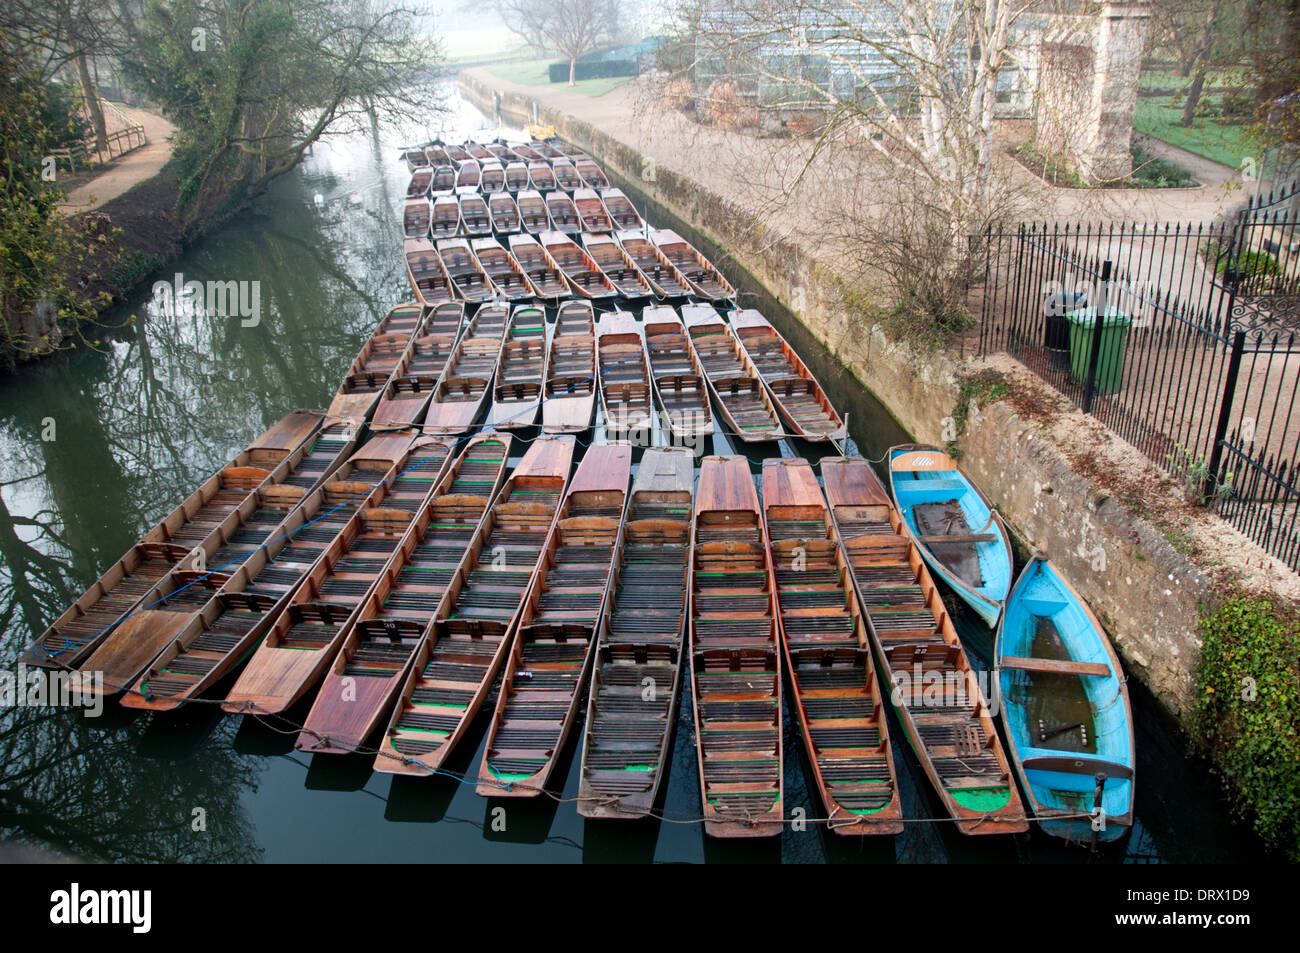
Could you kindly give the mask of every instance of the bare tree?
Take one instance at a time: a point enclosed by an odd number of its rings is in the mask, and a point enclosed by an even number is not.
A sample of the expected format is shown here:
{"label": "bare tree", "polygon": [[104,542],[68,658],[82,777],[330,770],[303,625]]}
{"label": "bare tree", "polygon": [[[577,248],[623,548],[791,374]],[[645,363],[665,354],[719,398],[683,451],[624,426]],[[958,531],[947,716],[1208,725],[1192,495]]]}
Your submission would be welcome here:
{"label": "bare tree", "polygon": [[569,85],[575,85],[576,63],[581,56],[596,50],[604,43],[612,42],[618,36],[622,12],[622,0],[539,0],[535,5],[541,21],[541,35],[544,42],[570,61]]}
{"label": "bare tree", "polygon": [[547,52],[545,28],[547,12],[547,4],[535,2],[531,0],[495,0],[493,6],[509,30],[521,38],[529,48],[544,56]]}

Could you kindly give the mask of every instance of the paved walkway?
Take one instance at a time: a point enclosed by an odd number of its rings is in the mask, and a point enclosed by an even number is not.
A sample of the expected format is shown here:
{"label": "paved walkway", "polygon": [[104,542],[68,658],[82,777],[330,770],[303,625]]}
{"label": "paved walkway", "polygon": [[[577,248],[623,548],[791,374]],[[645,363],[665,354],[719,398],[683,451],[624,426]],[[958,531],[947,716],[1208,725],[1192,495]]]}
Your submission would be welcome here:
{"label": "paved walkway", "polygon": [[173,147],[170,138],[176,127],[155,112],[118,105],[118,110],[128,118],[144,126],[148,141],[145,146],[120,157],[102,169],[95,177],[71,190],[61,207],[67,213],[79,213],[92,210],[124,193],[136,185],[156,175],[170,157]]}

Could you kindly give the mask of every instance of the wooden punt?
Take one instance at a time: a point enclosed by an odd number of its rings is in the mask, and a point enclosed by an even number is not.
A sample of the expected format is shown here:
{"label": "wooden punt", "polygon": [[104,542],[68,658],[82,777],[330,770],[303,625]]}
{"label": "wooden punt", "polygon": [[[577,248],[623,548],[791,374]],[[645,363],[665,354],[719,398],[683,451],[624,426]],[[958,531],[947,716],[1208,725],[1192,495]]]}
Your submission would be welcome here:
{"label": "wooden punt", "polygon": [[410,148],[405,151],[403,156],[408,166],[408,169],[413,172],[421,168],[429,166],[430,162],[424,149],[420,148]]}
{"label": "wooden punt", "polygon": [[545,370],[546,346],[546,330],[545,313],[541,307],[525,305],[515,307],[495,372],[492,404],[487,423],[499,430],[521,429],[535,425],[541,404]]}
{"label": "wooden punt", "polygon": [[705,833],[715,837],[749,837],[778,835],[783,827],[781,677],[772,565],[764,541],[761,512],[747,458],[709,456],[702,459],[695,503],[691,606],[689,625],[694,711]]}
{"label": "wooden punt", "polygon": [[511,437],[492,434],[473,437],[425,500],[393,557],[359,611],[341,634],[341,647],[324,678],[296,743],[298,749],[315,753],[347,753],[359,748],[388,715],[447,592],[450,581],[460,567],[505,473]]}
{"label": "wooden punt", "polygon": [[409,281],[413,291],[421,303],[427,306],[433,306],[452,301],[455,296],[451,279],[432,242],[424,239],[406,239],[404,243],[404,253]]}
{"label": "wooden punt", "polygon": [[311,441],[322,427],[323,415],[321,411],[296,411],[287,415],[236,455],[149,531],[112,565],[21,654],[21,663],[50,668],[77,668],[99,648],[125,618],[138,609],[146,609],[161,596],[172,570],[202,553],[204,566],[211,551],[204,547],[221,525],[261,488],[286,482],[302,464]]}
{"label": "wooden punt", "polygon": [[461,232],[461,204],[453,194],[435,198],[432,203],[430,234],[434,240],[438,240],[457,237]]}
{"label": "wooden punt", "polygon": [[503,143],[498,141],[483,144],[490,154],[504,165],[512,161],[517,161],[517,157],[510,148]]}
{"label": "wooden punt", "polygon": [[681,319],[672,307],[659,306],[644,309],[643,327],[654,390],[663,413],[665,428],[674,440],[684,446],[697,447],[702,438],[714,434],[714,423],[710,405],[706,376],[691,346]]}
{"label": "wooden punt", "polygon": [[692,290],[685,278],[672,264],[658,247],[640,232],[627,230],[616,233],[618,242],[647,280],[655,294],[662,299],[685,298],[692,294]]}
{"label": "wooden punt", "polygon": [[600,191],[600,195],[615,230],[644,232],[645,223],[632,203],[621,190],[614,188],[605,188]]}
{"label": "wooden punt", "polygon": [[447,153],[442,144],[436,142],[425,146],[423,150],[429,165],[436,167],[442,165],[450,165],[453,161]]}
{"label": "wooden punt", "polygon": [[584,232],[581,237],[583,247],[620,296],[626,299],[650,298],[655,294],[648,281],[614,238],[608,234],[592,234]]}
{"label": "wooden punt", "polygon": [[[997,633],[993,660],[1010,757],[1037,822],[1046,833],[1071,841],[1117,841],[1132,827],[1136,768],[1133,721],[1123,670],[1106,633],[1086,603],[1044,555],[1035,554],[1011,590]],[[1093,809],[1100,780],[1105,827],[1094,833],[1089,815]]]}
{"label": "wooden punt", "polygon": [[550,143],[544,140],[538,139],[534,139],[530,144],[541,157],[549,162],[555,159],[563,157],[563,153]]}
{"label": "wooden punt", "polygon": [[540,795],[572,728],[594,651],[598,626],[605,611],[627,497],[632,451],[629,444],[609,444],[590,447],[571,482],[557,516],[557,522],[535,574],[508,656],[478,778],[477,793],[484,796],[525,797]]}
{"label": "wooden punt", "polygon": [[558,265],[536,238],[528,234],[510,235],[508,241],[511,253],[528,279],[538,297],[550,303],[556,303],[571,296],[571,291]]}
{"label": "wooden punt", "polygon": [[735,298],[736,292],[733,286],[723,277],[721,273],[706,257],[673,231],[651,229],[649,237],[685,279],[692,291],[697,295],[711,301],[718,301]]}
{"label": "wooden punt", "polygon": [[589,233],[608,233],[612,231],[613,225],[605,206],[594,189],[578,189],[573,196],[573,202],[576,208],[581,224],[581,231]]}
{"label": "wooden punt", "polygon": [[822,460],[826,495],[861,606],[865,611],[877,664],[892,686],[890,699],[909,742],[944,807],[962,834],[1020,833],[1028,829],[1025,813],[978,681],[926,566],[882,484],[864,459]]}
{"label": "wooden punt", "polygon": [[458,163],[473,159],[471,153],[465,148],[460,145],[452,143],[439,143],[443,149],[448,159],[454,163]]}
{"label": "wooden punt", "polygon": [[560,305],[548,351],[544,402],[542,406],[543,430],[547,433],[578,433],[590,428],[596,400],[597,377],[594,314],[591,304],[585,301],[572,301]]}
{"label": "wooden punt", "polygon": [[529,162],[528,167],[531,189],[541,193],[551,192],[557,188],[556,178],[550,164],[540,159]]}
{"label": "wooden punt", "polygon": [[404,207],[403,220],[404,238],[429,238],[432,213],[432,205],[427,197],[419,197],[406,200]]}
{"label": "wooden punt", "polygon": [[649,444],[652,435],[654,407],[651,382],[646,357],[646,344],[639,324],[630,312],[616,311],[602,316],[597,329],[597,347],[602,415],[606,434]]}
{"label": "wooden punt", "polygon": [[491,234],[493,226],[492,217],[487,203],[483,197],[476,193],[467,193],[459,196],[461,234],[471,236]]}
{"label": "wooden punt", "polygon": [[666,769],[680,690],[692,536],[694,455],[682,447],[646,449],[632,487],[608,609],[601,620],[582,745],[578,813],[586,818],[635,818],[651,811]]}
{"label": "wooden punt", "polygon": [[486,148],[486,146],[475,141],[470,140],[465,142],[464,147],[470,156],[479,161],[487,160],[491,160],[495,158],[492,152]]}
{"label": "wooden punt", "polygon": [[558,231],[541,233],[539,240],[548,254],[556,263],[574,292],[582,297],[591,299],[612,297],[619,294],[609,279],[600,269],[595,260],[580,246],[566,235]]}
{"label": "wooden punt", "polygon": [[718,312],[709,305],[687,305],[682,308],[682,315],[696,360],[705,373],[709,389],[717,403],[722,418],[736,437],[745,442],[778,439],[781,435],[780,423],[777,412],[763,384],[758,370]]}
{"label": "wooden punt", "polygon": [[885,710],[890,683],[882,684],[875,669],[867,627],[834,526],[812,466],[801,458],[765,460],[761,476],[765,531],[776,578],[779,622],[794,708],[812,771],[810,783],[819,795],[832,832],[842,835],[898,834],[903,831],[902,810]]}
{"label": "wooden punt", "polygon": [[752,308],[728,313],[732,328],[756,367],[788,431],[809,441],[842,440],[847,436],[846,425],[827,397],[822,387],[791,346],[759,312]]}
{"label": "wooden punt", "polygon": [[574,165],[578,174],[590,189],[607,189],[611,187],[608,178],[593,159],[584,156],[574,158]]}
{"label": "wooden punt", "polygon": [[491,380],[499,358],[509,317],[508,307],[500,305],[483,306],[469,323],[459,341],[436,388],[426,415],[423,432],[430,435],[455,435],[464,433],[472,426],[490,393]]}
{"label": "wooden punt", "polygon": [[465,194],[477,192],[481,181],[481,169],[479,163],[474,158],[467,158],[459,161],[455,183],[455,193],[460,194]]}
{"label": "wooden punt", "polygon": [[520,159],[526,162],[543,161],[543,156],[535,149],[531,145],[524,143],[511,143],[510,148]]}
{"label": "wooden punt", "polygon": [[428,168],[422,168],[414,171],[408,184],[406,195],[407,199],[428,197],[433,176],[433,170]]}
{"label": "wooden punt", "polygon": [[[214,565],[228,562],[239,547],[256,547],[239,568],[199,607],[193,621],[149,663],[122,701],[126,707],[157,711],[171,710],[204,693],[245,660],[287,604],[294,589],[353,516],[370,501],[365,497],[357,501],[354,488],[345,479],[331,480],[309,492],[286,485],[259,490],[259,524],[249,521],[212,558]],[[331,445],[313,449],[336,460],[355,448],[355,441],[332,440]],[[388,465],[395,466],[401,459],[389,451]],[[355,459],[385,451],[363,450]],[[353,469],[350,461],[340,473],[340,478]]]}
{"label": "wooden punt", "polygon": [[479,303],[487,301],[495,296],[496,291],[472,250],[468,239],[457,238],[439,241],[436,247],[453,287],[460,298],[470,303]]}
{"label": "wooden punt", "polygon": [[520,214],[523,230],[534,235],[550,230],[551,226],[549,213],[545,202],[540,193],[532,190],[523,190],[517,194],[517,204]]}
{"label": "wooden punt", "polygon": [[407,428],[422,422],[428,404],[458,340],[464,304],[448,303],[430,311],[426,321],[411,342],[381,393],[368,425],[372,432]]}
{"label": "wooden punt", "polygon": [[572,199],[566,193],[559,191],[553,191],[545,194],[545,201],[552,224],[552,231],[569,235],[578,235],[582,230],[582,226],[577,209]]}
{"label": "wooden punt", "polygon": [[558,189],[570,193],[585,187],[585,183],[572,162],[567,157],[552,160],[551,165]]}
{"label": "wooden punt", "polygon": [[527,163],[521,160],[515,160],[509,162],[505,167],[505,175],[506,189],[511,192],[517,192],[530,188],[530,180]]}
{"label": "wooden punt", "polygon": [[505,191],[505,174],[504,169],[500,161],[493,158],[488,158],[481,161],[481,168],[480,191],[484,194],[490,194]]}
{"label": "wooden punt", "polygon": [[422,310],[420,305],[412,303],[397,306],[389,313],[362,347],[331,401],[327,413],[330,420],[345,421],[355,428],[359,428],[369,418],[414,336]]}
{"label": "wooden punt", "polygon": [[990,628],[996,628],[1012,582],[1012,549],[1005,526],[987,498],[949,455],[935,447],[910,443],[889,449],[891,494],[907,528],[931,569],[977,612]]}
{"label": "wooden punt", "polygon": [[375,771],[425,776],[439,770],[474,719],[496,676],[555,525],[574,450],[573,437],[537,437],[494,500],[487,518],[479,524],[466,556],[449,583],[423,646],[417,652],[374,763]]}
{"label": "wooden punt", "polygon": [[429,193],[432,198],[454,195],[457,176],[457,170],[452,165],[435,165],[429,187]]}
{"label": "wooden punt", "polygon": [[[368,460],[356,458],[358,465],[330,480],[326,487],[348,500],[364,500],[302,578],[236,682],[222,707],[226,710],[257,714],[277,713],[293,705],[319,679],[340,649],[342,634],[389,563],[405,533],[452,458],[448,443],[416,436],[414,430],[373,437],[365,449],[381,455]],[[394,448],[406,445],[396,465],[388,464]]]}
{"label": "wooden punt", "polygon": [[509,234],[521,232],[522,227],[520,213],[515,201],[509,193],[502,192],[491,195],[488,204],[492,222],[492,229],[499,234]]}
{"label": "wooden punt", "polygon": [[500,297],[513,301],[536,298],[537,294],[518,262],[499,242],[495,237],[475,238],[471,244],[472,250],[488,279]]}
{"label": "wooden punt", "polygon": [[575,162],[578,158],[586,158],[587,154],[575,145],[559,140],[557,140],[552,144],[557,152]]}

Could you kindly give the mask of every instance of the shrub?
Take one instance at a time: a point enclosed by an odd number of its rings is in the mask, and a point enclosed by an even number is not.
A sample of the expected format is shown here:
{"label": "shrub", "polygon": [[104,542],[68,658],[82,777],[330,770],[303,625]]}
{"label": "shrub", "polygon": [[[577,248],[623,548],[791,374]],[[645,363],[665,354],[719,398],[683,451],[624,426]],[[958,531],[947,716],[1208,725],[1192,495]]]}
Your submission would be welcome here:
{"label": "shrub", "polygon": [[[608,78],[638,75],[638,63],[634,60],[597,60],[585,61],[579,60],[574,67],[574,80],[579,81],[589,79]],[[549,81],[553,83],[567,83],[570,75],[570,65],[568,61],[550,64],[548,68]]]}

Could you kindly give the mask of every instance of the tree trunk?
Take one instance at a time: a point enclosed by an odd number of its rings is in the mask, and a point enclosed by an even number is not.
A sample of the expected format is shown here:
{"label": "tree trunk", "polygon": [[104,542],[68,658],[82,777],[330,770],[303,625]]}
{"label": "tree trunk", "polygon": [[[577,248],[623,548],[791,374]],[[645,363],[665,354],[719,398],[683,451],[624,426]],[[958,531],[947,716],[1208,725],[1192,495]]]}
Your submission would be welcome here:
{"label": "tree trunk", "polygon": [[1190,127],[1194,121],[1196,109],[1203,90],[1206,77],[1206,70],[1203,64],[1188,90],[1180,123],[1182,127]]}
{"label": "tree trunk", "polygon": [[1184,127],[1190,127],[1194,120],[1196,108],[1203,91],[1211,58],[1210,50],[1213,39],[1213,27],[1219,11],[1220,0],[1216,0],[1210,6],[1199,37],[1196,53],[1193,60],[1199,67],[1187,94],[1180,124]]}
{"label": "tree trunk", "polygon": [[571,57],[570,60],[569,83],[570,86],[575,86],[576,84],[575,76],[576,72],[576,57]]}
{"label": "tree trunk", "polygon": [[97,150],[103,155],[108,149],[106,124],[103,112],[100,106],[98,91],[91,77],[86,55],[82,51],[75,58],[79,80],[95,134]]}

